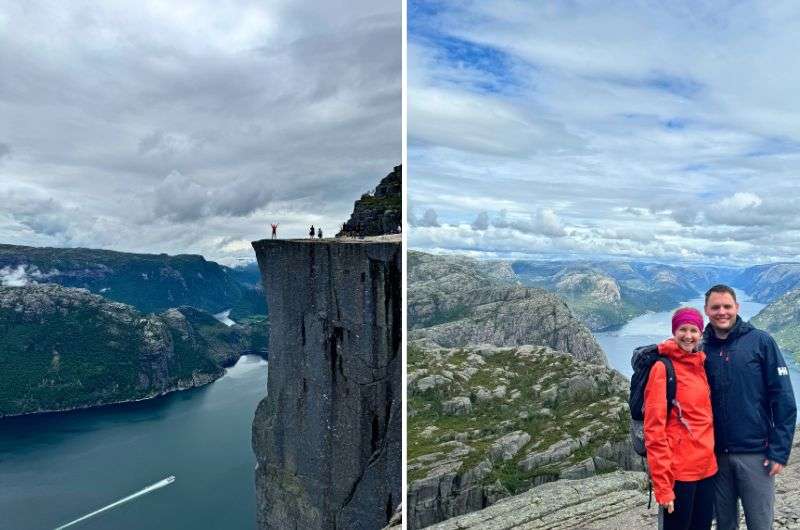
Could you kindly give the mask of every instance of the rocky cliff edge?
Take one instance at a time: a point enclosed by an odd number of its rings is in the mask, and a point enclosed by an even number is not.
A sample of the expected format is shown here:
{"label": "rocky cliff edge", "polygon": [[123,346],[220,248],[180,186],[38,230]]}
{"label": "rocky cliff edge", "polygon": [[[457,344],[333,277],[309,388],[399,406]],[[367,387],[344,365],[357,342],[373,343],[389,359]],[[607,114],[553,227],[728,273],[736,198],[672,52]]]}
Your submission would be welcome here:
{"label": "rocky cliff edge", "polygon": [[253,242],[270,310],[270,354],[267,395],[259,405],[254,419],[252,444],[257,459],[256,482],[258,529],[332,529],[373,530],[387,525],[401,499],[401,427],[402,423],[401,384],[401,242],[383,239],[379,240],[296,241],[268,240]]}

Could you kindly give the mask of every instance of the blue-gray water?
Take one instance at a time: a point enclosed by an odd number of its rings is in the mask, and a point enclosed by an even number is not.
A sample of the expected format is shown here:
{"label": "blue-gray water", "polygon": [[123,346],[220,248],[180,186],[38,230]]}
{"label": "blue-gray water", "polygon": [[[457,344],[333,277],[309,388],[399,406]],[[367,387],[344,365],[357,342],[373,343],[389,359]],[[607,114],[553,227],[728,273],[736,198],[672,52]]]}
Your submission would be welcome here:
{"label": "blue-gray water", "polygon": [[[650,313],[637,317],[618,330],[593,333],[607,355],[610,365],[628,377],[632,375],[632,369],[630,364],[631,354],[636,347],[649,344],[657,343],[671,336],[671,318],[674,310]],[[737,290],[737,297],[740,302],[740,309],[739,314],[745,321],[755,316],[765,305],[752,300],[744,293]],[[789,369],[796,400],[800,397],[800,368],[791,355],[784,355]],[[681,304],[681,306],[691,306],[703,312],[704,299],[700,297]]]}
{"label": "blue-gray water", "polygon": [[64,413],[58,413],[0,420],[0,530],[52,529],[138,491],[173,474],[176,482],[74,526],[75,530],[138,530],[150,528],[206,530],[217,529],[253,529],[255,524],[254,472],[255,460],[250,446],[252,418],[259,400],[265,395],[267,363],[256,356],[245,356],[220,379],[209,385],[142,402]]}

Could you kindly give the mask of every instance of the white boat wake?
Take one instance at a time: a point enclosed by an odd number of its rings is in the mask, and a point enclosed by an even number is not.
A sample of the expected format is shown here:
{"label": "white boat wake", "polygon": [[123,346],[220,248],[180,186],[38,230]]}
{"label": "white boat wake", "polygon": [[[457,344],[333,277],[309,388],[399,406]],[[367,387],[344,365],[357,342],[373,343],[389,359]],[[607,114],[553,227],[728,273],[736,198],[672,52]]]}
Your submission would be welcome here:
{"label": "white boat wake", "polygon": [[108,510],[127,502],[173,483],[175,480],[175,476],[170,476],[135,493],[97,510],[56,528],[53,530],[59,530],[63,529],[90,518],[100,513]]}

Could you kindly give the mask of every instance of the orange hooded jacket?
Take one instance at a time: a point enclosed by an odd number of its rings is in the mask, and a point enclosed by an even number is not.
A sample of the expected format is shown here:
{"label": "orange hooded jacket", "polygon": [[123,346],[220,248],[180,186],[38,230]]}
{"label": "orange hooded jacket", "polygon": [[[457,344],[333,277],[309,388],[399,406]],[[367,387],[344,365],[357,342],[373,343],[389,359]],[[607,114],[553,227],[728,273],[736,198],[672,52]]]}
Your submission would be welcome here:
{"label": "orange hooded jacket", "polygon": [[705,353],[701,352],[688,353],[681,349],[672,338],[658,344],[659,353],[672,360],[677,381],[676,394],[677,405],[671,407],[669,419],[667,415],[666,390],[666,370],[662,362],[657,362],[652,366],[645,391],[644,436],[648,463],[656,499],[659,504],[665,504],[675,499],[673,489],[675,480],[684,481],[697,481],[714,475],[718,470],[714,450],[713,420],[709,386],[704,368]]}

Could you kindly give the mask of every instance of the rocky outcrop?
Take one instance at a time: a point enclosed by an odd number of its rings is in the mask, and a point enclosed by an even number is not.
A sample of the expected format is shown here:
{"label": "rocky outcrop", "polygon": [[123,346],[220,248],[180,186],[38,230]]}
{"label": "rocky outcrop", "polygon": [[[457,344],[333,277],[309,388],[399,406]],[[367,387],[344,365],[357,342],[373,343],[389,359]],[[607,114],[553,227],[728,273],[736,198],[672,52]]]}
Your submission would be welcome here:
{"label": "rocky outcrop", "polygon": [[267,240],[253,242],[270,310],[270,357],[266,398],[259,404],[253,424],[253,449],[257,458],[256,481],[258,529],[334,529],[373,530],[386,526],[401,498],[401,430],[403,410],[401,404],[401,246],[399,237],[392,241],[380,240],[293,241]]}
{"label": "rocky outcrop", "polygon": [[350,218],[343,226],[337,237],[347,236],[354,237],[375,236],[396,233],[400,232],[402,220],[402,165],[394,166],[394,170],[381,180],[374,192],[365,194],[355,202],[353,211]]}
{"label": "rocky outcrop", "polygon": [[[426,528],[432,530],[469,530],[556,529],[582,529],[595,528],[599,522],[626,512],[647,500],[647,480],[644,472],[619,472],[578,480],[562,480],[537,487],[516,496],[504,499],[491,506],[480,511],[452,518]],[[613,528],[633,529],[633,526],[621,525]],[[649,528],[654,528],[651,521]]]}
{"label": "rocky outcrop", "polygon": [[542,346],[503,347],[466,345],[456,348],[442,348],[423,340],[408,344],[408,526],[414,529],[489,506],[501,499],[541,484],[563,478],[580,478],[617,469],[635,469],[641,465],[628,444],[627,380],[619,373],[606,367],[577,360],[572,355]]}
{"label": "rocky outcrop", "polygon": [[416,340],[426,339],[447,348],[468,344],[492,344],[500,346],[514,346],[527,344],[542,345],[570,353],[579,359],[602,365],[606,364],[605,354],[588,329],[574,317],[565,302],[557,296],[542,289],[521,287],[512,283],[514,277],[509,264],[501,262],[482,262],[462,257],[434,256],[418,253],[409,256],[408,302],[409,338]]}
{"label": "rocky outcrop", "polygon": [[750,322],[757,327],[770,333],[777,342],[784,353],[792,353],[796,356],[800,356],[800,288],[796,288],[781,296],[762,309]]}
{"label": "rocky outcrop", "polygon": [[239,358],[244,349],[237,340],[225,342],[225,334],[230,331],[208,314],[204,316],[209,320],[200,326],[192,308],[170,309],[159,315],[144,315],[129,305],[109,301],[84,289],[68,288],[53,284],[33,284],[19,287],[0,287],[0,416],[67,410],[149,398],[173,391],[207,384],[225,373],[221,366]]}

